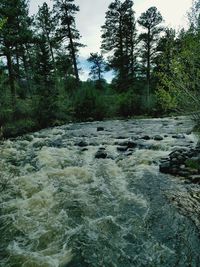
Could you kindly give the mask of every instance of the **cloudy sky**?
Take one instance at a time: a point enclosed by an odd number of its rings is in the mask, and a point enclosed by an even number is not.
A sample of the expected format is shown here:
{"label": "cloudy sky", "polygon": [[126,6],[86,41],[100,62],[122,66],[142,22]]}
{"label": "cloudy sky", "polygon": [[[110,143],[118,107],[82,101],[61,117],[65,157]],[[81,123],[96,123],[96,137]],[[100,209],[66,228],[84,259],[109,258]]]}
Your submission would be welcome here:
{"label": "cloudy sky", "polygon": [[[105,19],[105,13],[109,4],[113,1],[109,0],[75,0],[75,3],[80,6],[80,11],[77,15],[76,23],[77,27],[80,32],[82,36],[82,43],[88,46],[81,49],[80,54],[82,62],[89,56],[90,52],[98,52],[99,50],[101,39],[100,40],[101,32],[101,27],[104,23]],[[136,18],[140,16],[141,13],[145,11],[152,6],[156,6],[161,13],[165,21],[165,25],[167,25],[177,29],[177,30],[183,27],[187,27],[187,22],[186,13],[190,8],[192,4],[192,0],[134,0],[134,9],[136,13]],[[44,0],[30,0],[30,11],[32,15],[38,11],[38,6],[43,4]],[[84,65],[84,73],[82,73],[82,80],[87,78],[88,69],[87,71],[88,66]],[[45,0],[51,7],[53,0]]]}

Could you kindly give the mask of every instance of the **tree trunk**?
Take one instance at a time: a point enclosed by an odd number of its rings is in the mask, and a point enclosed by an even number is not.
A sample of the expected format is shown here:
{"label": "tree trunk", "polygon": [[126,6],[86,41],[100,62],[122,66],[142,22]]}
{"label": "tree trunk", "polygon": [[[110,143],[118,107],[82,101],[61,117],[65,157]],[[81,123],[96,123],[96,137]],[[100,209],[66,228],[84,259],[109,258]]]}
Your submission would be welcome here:
{"label": "tree trunk", "polygon": [[30,81],[31,83],[31,78],[29,74],[28,62],[27,61],[26,52],[24,47],[23,44],[21,48],[22,50],[22,58],[24,69],[27,82],[28,91],[30,92],[28,92],[31,96],[31,88]]}
{"label": "tree trunk", "polygon": [[124,68],[124,60],[123,45],[123,41],[122,24],[122,18],[120,15],[119,24],[119,43],[120,55],[119,64],[120,62],[119,78],[120,86],[120,90],[124,89],[123,87],[122,89],[124,82],[125,77]]}
{"label": "tree trunk", "polygon": [[19,80],[20,76],[20,69],[19,56],[19,48],[17,43],[16,45],[16,59],[17,73],[17,77]]}
{"label": "tree trunk", "polygon": [[55,59],[52,46],[51,43],[49,35],[45,29],[46,32],[47,42],[48,40],[50,52],[53,64],[55,73],[57,72],[55,61]]}
{"label": "tree trunk", "polygon": [[151,53],[150,55],[151,51],[150,36],[150,29],[148,29],[148,33],[147,46],[147,70],[146,74],[147,84],[147,107],[149,111],[150,105],[150,77],[151,79],[150,74],[150,67]]}
{"label": "tree trunk", "polygon": [[74,68],[74,72],[77,83],[79,82],[79,76],[77,64],[76,57],[75,49],[72,36],[70,24],[68,22],[68,26],[67,24],[68,28],[69,37],[70,45],[71,55],[73,63]]}
{"label": "tree trunk", "polygon": [[13,69],[11,55],[10,48],[7,44],[6,48],[6,52],[7,64],[9,79],[9,83],[12,97],[13,101],[13,103],[15,103],[16,93],[14,78],[14,73]]}
{"label": "tree trunk", "polygon": [[134,51],[135,45],[134,40],[134,36],[133,27],[131,30],[131,56],[130,54],[131,65],[130,69],[131,73],[131,81],[133,84],[135,72],[134,63],[135,65]]}

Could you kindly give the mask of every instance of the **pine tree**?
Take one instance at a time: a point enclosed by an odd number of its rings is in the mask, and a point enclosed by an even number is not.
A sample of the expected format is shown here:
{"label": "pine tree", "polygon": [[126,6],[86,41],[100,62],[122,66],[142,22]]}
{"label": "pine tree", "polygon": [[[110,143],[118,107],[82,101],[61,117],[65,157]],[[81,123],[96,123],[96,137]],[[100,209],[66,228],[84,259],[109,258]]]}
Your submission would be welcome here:
{"label": "pine tree", "polygon": [[36,57],[35,68],[35,81],[37,85],[37,91],[36,91],[39,102],[36,114],[40,127],[45,127],[49,125],[54,120],[57,107],[56,108],[57,91],[54,85],[54,81],[52,73],[54,68],[52,60],[51,55],[49,44],[45,36],[41,35],[42,36],[38,36],[38,40],[37,44],[35,48]]}
{"label": "pine tree", "polygon": [[117,79],[117,86],[120,91],[126,90],[130,86],[129,75],[134,76],[134,71],[135,59],[134,54],[136,39],[135,41],[136,35],[135,20],[134,13],[132,9],[133,5],[133,1],[129,0],[125,0],[123,3],[119,0],[116,0],[110,4],[106,13],[106,19],[105,23],[102,27],[103,34],[102,35],[102,43],[101,48],[103,52],[113,54],[108,58],[110,67],[116,71]]}
{"label": "pine tree", "polygon": [[138,20],[139,25],[145,30],[145,32],[140,34],[139,38],[142,44],[142,59],[144,63],[146,75],[147,87],[147,107],[149,107],[150,88],[151,76],[152,62],[157,50],[157,44],[159,39],[159,35],[163,29],[163,28],[159,26],[162,21],[163,20],[161,15],[158,11],[156,7],[150,7],[146,12],[142,13],[139,19]]}
{"label": "pine tree", "polygon": [[193,3],[193,4],[189,13],[188,14],[190,25],[191,28],[195,30],[200,31],[200,0],[194,0]]}
{"label": "pine tree", "polygon": [[165,73],[169,75],[170,75],[170,70],[171,64],[176,53],[178,49],[177,46],[176,36],[176,32],[174,29],[170,28],[166,28],[164,32],[164,34],[160,39],[157,46],[157,52],[158,52],[155,58],[154,59],[155,67],[154,71],[160,73]]}
{"label": "pine tree", "polygon": [[20,78],[20,63],[25,60],[25,52],[24,48],[25,44],[31,42],[32,34],[30,28],[31,21],[28,15],[28,1],[24,0],[16,0],[10,1],[2,0],[0,3],[0,19],[7,20],[0,34],[0,45],[1,55],[6,57],[9,80],[10,87],[12,96],[14,101],[16,94],[16,88],[15,84],[16,80]]}
{"label": "pine tree", "polygon": [[47,44],[48,44],[51,55],[51,57],[54,67],[55,72],[56,70],[55,61],[54,48],[56,44],[55,35],[56,26],[57,20],[56,22],[56,17],[53,16],[53,11],[51,11],[47,3],[45,1],[42,6],[39,9],[36,18],[36,26],[38,33],[41,33],[46,39]]}
{"label": "pine tree", "polygon": [[103,79],[103,74],[105,70],[106,64],[102,54],[95,53],[91,53],[89,59],[88,57],[88,62],[90,62],[92,64],[90,73],[89,74],[92,78],[94,80],[99,82],[97,83],[101,83]]}
{"label": "pine tree", "polygon": [[82,44],[77,41],[79,41],[81,36],[76,28],[75,18],[75,14],[79,11],[79,7],[74,4],[74,0],[54,0],[54,8],[57,18],[59,18],[60,22],[60,27],[58,33],[61,39],[66,42],[66,47],[69,52],[73,66],[74,70],[74,74],[77,82],[79,81],[79,73],[77,63],[78,53],[78,49],[83,46]]}

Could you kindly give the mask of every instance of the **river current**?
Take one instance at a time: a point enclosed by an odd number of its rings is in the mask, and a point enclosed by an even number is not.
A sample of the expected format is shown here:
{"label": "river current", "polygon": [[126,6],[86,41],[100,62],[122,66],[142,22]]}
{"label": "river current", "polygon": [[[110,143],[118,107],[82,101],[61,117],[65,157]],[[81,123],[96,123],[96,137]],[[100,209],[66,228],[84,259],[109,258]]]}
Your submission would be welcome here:
{"label": "river current", "polygon": [[[200,267],[200,186],[186,183],[182,178],[161,174],[159,170],[159,162],[161,158],[165,157],[178,146],[195,147],[198,138],[191,131],[193,124],[188,118],[166,118],[164,119],[130,120],[121,120],[70,124],[43,130],[14,139],[7,140],[0,143],[0,267],[161,267],[187,267]],[[137,142],[137,147],[125,152],[117,150],[118,144],[127,140]],[[100,149],[107,152],[107,159],[95,158],[95,153]],[[160,141],[155,141],[154,136],[160,134],[164,139]],[[87,142],[87,147],[80,146],[80,141]],[[147,135],[151,138],[148,140],[140,139]],[[99,126],[103,127],[104,131],[96,131]]]}

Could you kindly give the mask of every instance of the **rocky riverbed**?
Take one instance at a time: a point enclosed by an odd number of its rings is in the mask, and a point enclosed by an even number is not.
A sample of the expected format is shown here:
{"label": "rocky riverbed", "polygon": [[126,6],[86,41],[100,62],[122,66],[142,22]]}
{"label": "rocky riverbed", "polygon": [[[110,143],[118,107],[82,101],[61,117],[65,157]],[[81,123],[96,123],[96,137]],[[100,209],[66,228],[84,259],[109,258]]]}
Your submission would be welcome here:
{"label": "rocky riverbed", "polygon": [[187,147],[177,148],[170,153],[168,158],[165,158],[161,159],[160,170],[161,172],[166,173],[167,173],[181,177],[185,177],[187,182],[191,182],[193,183],[200,184],[200,144],[198,143],[195,148]]}
{"label": "rocky riverbed", "polygon": [[138,120],[123,120],[70,124],[45,130],[2,142],[0,148],[0,228],[1,232],[0,243],[0,266],[5,267],[123,267],[187,266],[198,267],[200,263],[200,187],[198,178],[199,172],[199,156],[198,137],[192,132],[193,124],[189,118],[174,118]]}

